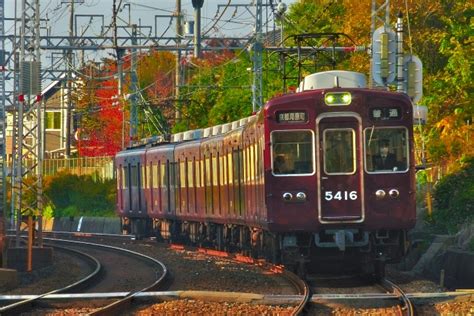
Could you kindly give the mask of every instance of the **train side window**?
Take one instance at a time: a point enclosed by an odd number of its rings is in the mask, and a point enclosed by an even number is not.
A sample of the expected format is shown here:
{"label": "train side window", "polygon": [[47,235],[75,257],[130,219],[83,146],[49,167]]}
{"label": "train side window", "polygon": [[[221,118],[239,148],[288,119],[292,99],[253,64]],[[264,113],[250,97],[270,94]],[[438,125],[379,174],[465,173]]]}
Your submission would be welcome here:
{"label": "train side window", "polygon": [[152,162],[152,184],[153,188],[159,188],[159,184],[158,180],[159,176],[158,174],[159,162],[155,163]]}
{"label": "train side window", "polygon": [[129,174],[128,167],[126,164],[124,167],[123,165],[122,182],[122,188],[128,188],[129,178]]}
{"label": "train side window", "polygon": [[122,165],[119,165],[118,169],[117,167],[117,183],[116,181],[117,186],[117,190],[120,190],[123,182],[122,178],[123,176],[123,170]]}
{"label": "train side window", "polygon": [[147,170],[146,172],[147,167],[146,164],[141,164],[141,172],[140,176],[141,184],[142,188],[145,189],[148,187],[146,174]]}
{"label": "train side window", "polygon": [[277,175],[310,174],[314,173],[314,144],[314,139],[312,131],[304,130],[287,131],[275,131],[271,133],[272,153],[273,160],[272,163],[272,171],[274,175]]}
{"label": "train side window", "polygon": [[212,166],[212,154],[209,154],[209,156],[204,155],[205,163],[204,169],[205,177],[205,193],[206,209],[206,213],[210,214],[214,214],[213,205],[213,192],[212,187],[213,183]]}
{"label": "train side window", "polygon": [[324,161],[324,170],[326,174],[352,174],[356,171],[355,135],[354,129],[344,128],[346,129],[328,129],[324,130],[323,135]]}
{"label": "train side window", "polygon": [[194,183],[194,176],[195,172],[194,167],[194,157],[193,160],[187,160],[187,166],[188,184],[188,188],[192,188],[195,186]]}
{"label": "train side window", "polygon": [[186,174],[188,173],[187,166],[187,160],[185,157],[185,160],[179,162],[179,187],[184,189],[187,188],[186,179]]}
{"label": "train side window", "polygon": [[130,166],[130,183],[131,187],[137,187],[138,183],[138,173],[137,166]]}
{"label": "train side window", "polygon": [[163,161],[160,164],[160,172],[161,180],[160,182],[162,187],[167,190],[168,182],[168,172],[167,174],[168,169],[167,162]]}
{"label": "train side window", "polygon": [[367,172],[372,173],[383,173],[404,172],[408,172],[409,160],[408,135],[408,130],[404,127],[389,127],[375,128],[373,127],[365,129],[364,133],[365,139],[365,167]]}

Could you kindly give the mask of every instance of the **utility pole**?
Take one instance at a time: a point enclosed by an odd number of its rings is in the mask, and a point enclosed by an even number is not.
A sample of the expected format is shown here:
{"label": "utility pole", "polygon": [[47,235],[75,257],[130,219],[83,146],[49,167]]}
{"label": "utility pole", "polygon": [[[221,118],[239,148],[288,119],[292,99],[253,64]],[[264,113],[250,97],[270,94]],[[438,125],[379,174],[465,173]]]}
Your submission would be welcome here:
{"label": "utility pole", "polygon": [[[135,142],[137,135],[138,120],[137,97],[138,91],[137,68],[137,64],[138,58],[137,53],[138,53],[136,48],[132,48],[131,53],[131,74],[130,72],[131,80],[131,84],[130,107],[130,140]],[[137,25],[133,23],[132,28],[132,45],[137,45]]]}
{"label": "utility pole", "polygon": [[112,22],[113,30],[113,46],[115,50],[116,54],[117,71],[118,81],[118,100],[120,103],[123,112],[122,117],[123,118],[122,125],[122,148],[125,148],[125,142],[124,138],[125,132],[124,133],[125,115],[125,108],[123,102],[124,102],[123,97],[123,62],[122,58],[124,54],[123,48],[119,48],[118,42],[117,25],[117,16],[119,8],[117,8],[116,1],[117,0],[113,0],[113,18]]}
{"label": "utility pole", "polygon": [[252,89],[252,108],[254,113],[258,111],[262,107],[263,103],[263,99],[262,92],[263,88],[262,79],[262,63],[263,58],[262,54],[263,50],[262,20],[262,0],[257,0],[256,3],[255,26],[254,40],[253,49],[253,73],[254,75]]}
{"label": "utility pole", "polygon": [[[176,102],[175,109],[175,118],[178,122],[181,118],[181,111],[180,92],[181,80],[182,82],[181,73],[181,50],[178,49],[176,53],[175,76],[175,98]],[[176,45],[178,48],[181,44],[181,39],[183,35],[182,23],[181,16],[181,0],[176,0]]]}
{"label": "utility pole", "polygon": [[[5,208],[6,186],[6,177],[5,160],[6,162],[5,147],[6,142],[5,133],[5,127],[6,123],[5,118],[5,99],[4,96],[0,102],[0,123],[1,121],[0,130],[0,253],[2,257],[2,267],[6,267],[6,225],[7,221]],[[5,88],[5,43],[3,38],[0,41],[0,69],[1,73],[0,80],[0,89],[4,94]],[[0,0],[0,33],[2,36],[5,34],[4,29],[4,0]]]}
{"label": "utility pole", "polygon": [[[18,110],[18,139],[15,181],[17,205],[17,225],[16,246],[20,247],[20,237],[21,221],[27,217],[28,244],[27,251],[27,271],[32,271],[32,252],[35,226],[38,226],[38,245],[42,248],[42,210],[43,206],[42,199],[42,181],[43,159],[41,151],[42,136],[41,131],[42,120],[41,115],[41,79],[40,48],[40,19],[39,0],[22,0],[22,17],[20,51],[20,92],[18,96],[19,103]],[[33,201],[28,201],[22,197],[28,193],[32,193],[37,198]]]}
{"label": "utility pole", "polygon": [[[72,51],[70,48],[67,52],[67,99],[66,122],[66,151],[65,155],[68,159],[71,155],[71,141],[72,109],[72,76],[73,58]],[[74,4],[75,0],[70,0],[70,8],[69,31],[69,44],[72,48],[74,45],[73,36],[74,38]]]}
{"label": "utility pole", "polygon": [[192,4],[194,9],[194,17],[195,21],[194,28],[194,57],[196,58],[200,58],[201,56],[201,9],[203,5],[204,1],[205,0],[192,0]]}

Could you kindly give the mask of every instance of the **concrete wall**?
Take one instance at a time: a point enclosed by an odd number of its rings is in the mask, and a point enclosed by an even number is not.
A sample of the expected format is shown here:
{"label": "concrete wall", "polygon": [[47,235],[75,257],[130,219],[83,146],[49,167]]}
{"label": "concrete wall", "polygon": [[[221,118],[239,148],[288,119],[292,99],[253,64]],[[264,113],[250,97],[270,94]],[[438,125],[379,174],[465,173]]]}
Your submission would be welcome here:
{"label": "concrete wall", "polygon": [[424,272],[429,274],[432,279],[436,280],[440,279],[441,270],[444,270],[445,276],[445,287],[452,289],[458,289],[463,288],[474,289],[474,252],[463,251],[454,248],[450,248],[445,251],[439,253],[424,267]]}
{"label": "concrete wall", "polygon": [[[80,232],[89,233],[119,234],[123,233],[122,232],[120,218],[116,217],[68,217],[66,218],[56,218],[53,220],[52,229],[54,231]],[[45,225],[46,232],[47,230]]]}

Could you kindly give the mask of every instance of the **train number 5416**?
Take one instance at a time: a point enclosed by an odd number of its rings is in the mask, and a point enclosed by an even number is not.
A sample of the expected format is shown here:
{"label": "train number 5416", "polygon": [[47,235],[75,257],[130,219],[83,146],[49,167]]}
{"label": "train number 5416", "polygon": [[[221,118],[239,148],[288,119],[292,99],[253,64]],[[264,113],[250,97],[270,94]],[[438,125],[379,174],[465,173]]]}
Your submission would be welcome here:
{"label": "train number 5416", "polygon": [[336,192],[330,191],[325,191],[325,199],[326,201],[337,200],[357,200],[358,196],[357,195],[357,191],[334,191]]}

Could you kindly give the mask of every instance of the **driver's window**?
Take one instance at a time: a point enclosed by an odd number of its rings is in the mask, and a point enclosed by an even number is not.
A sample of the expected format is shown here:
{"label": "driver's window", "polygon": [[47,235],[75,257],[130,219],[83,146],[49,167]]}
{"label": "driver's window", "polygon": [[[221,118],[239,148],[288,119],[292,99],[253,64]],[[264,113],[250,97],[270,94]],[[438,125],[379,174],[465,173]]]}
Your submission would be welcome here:
{"label": "driver's window", "polygon": [[365,130],[365,139],[366,157],[365,164],[367,172],[382,172],[386,173],[397,172],[406,172],[408,169],[408,140],[406,128],[369,128]]}

